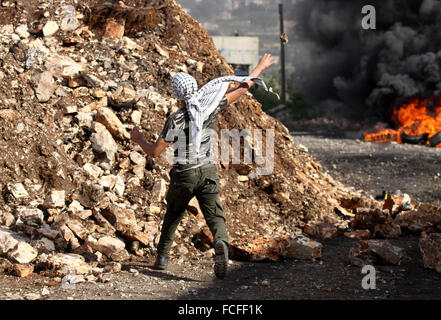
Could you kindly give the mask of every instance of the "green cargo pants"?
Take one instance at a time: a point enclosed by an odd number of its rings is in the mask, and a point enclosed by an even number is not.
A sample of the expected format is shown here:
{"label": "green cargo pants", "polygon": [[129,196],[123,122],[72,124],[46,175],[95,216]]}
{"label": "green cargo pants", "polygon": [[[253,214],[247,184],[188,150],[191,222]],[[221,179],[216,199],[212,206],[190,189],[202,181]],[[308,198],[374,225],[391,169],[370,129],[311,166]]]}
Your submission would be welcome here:
{"label": "green cargo pants", "polygon": [[215,165],[206,165],[201,167],[192,169],[182,172],[176,172],[172,169],[170,172],[170,184],[166,199],[167,199],[167,211],[164,218],[160,239],[157,250],[158,255],[168,258],[175,235],[176,229],[184,215],[189,201],[195,196],[197,199],[207,224],[214,237],[214,241],[223,240],[228,244],[228,237],[226,227],[226,218],[223,211],[219,193],[220,189],[219,183],[220,179]]}

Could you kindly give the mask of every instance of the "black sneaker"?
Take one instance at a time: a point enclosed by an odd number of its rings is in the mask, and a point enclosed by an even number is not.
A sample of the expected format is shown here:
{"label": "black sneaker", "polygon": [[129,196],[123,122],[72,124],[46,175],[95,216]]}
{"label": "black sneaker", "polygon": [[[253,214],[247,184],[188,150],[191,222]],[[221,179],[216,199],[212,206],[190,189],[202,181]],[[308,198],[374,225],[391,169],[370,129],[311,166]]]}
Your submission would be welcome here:
{"label": "black sneaker", "polygon": [[158,256],[153,267],[153,269],[160,270],[165,270],[167,268],[168,262],[168,257],[164,257]]}
{"label": "black sneaker", "polygon": [[226,275],[228,266],[228,248],[227,244],[223,241],[219,240],[220,241],[216,241],[214,246],[215,252],[215,259],[214,272],[217,278],[222,279],[224,279]]}

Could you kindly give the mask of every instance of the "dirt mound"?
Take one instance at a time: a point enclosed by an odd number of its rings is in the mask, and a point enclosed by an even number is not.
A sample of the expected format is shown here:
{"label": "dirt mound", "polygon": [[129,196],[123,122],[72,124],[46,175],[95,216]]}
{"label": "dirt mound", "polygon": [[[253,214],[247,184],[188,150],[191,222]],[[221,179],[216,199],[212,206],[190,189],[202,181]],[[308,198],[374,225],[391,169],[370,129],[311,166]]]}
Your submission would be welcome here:
{"label": "dirt mound", "polygon": [[[102,3],[98,1],[83,1],[76,6],[73,1],[55,1],[49,6],[43,1],[29,1],[2,1],[1,20],[10,23],[1,26],[0,70],[0,190],[0,223],[9,228],[2,236],[10,240],[11,246],[4,249],[0,254],[19,264],[35,263],[35,269],[62,268],[63,264],[56,261],[75,261],[76,272],[98,273],[83,266],[83,260],[95,267],[114,261],[151,257],[154,253],[165,208],[164,197],[168,182],[170,165],[164,157],[154,161],[146,156],[129,141],[129,132],[134,125],[141,126],[148,140],[153,141],[159,133],[167,116],[178,108],[169,85],[175,72],[184,71],[193,75],[201,86],[214,77],[232,74],[232,69],[218,52],[207,32],[174,1],[128,1],[124,4]],[[348,228],[348,220],[335,212],[343,200],[353,196],[345,187],[325,173],[306,151],[293,145],[293,138],[281,123],[263,112],[259,104],[249,94],[219,115],[218,129],[275,130],[274,172],[268,175],[257,176],[255,165],[219,165],[222,198],[233,248],[237,258],[249,258],[254,250],[259,252],[259,259],[274,259],[274,248],[269,248],[270,256],[266,256],[265,245],[281,243],[299,233],[306,226],[315,235],[321,235],[322,227],[334,235]],[[173,254],[206,257],[210,255],[210,234],[194,200],[178,231]],[[26,246],[16,245],[9,230],[20,234],[38,250],[38,257]],[[53,252],[73,254],[62,258]],[[260,248],[249,246],[249,238]],[[16,259],[21,254],[28,258]]]}

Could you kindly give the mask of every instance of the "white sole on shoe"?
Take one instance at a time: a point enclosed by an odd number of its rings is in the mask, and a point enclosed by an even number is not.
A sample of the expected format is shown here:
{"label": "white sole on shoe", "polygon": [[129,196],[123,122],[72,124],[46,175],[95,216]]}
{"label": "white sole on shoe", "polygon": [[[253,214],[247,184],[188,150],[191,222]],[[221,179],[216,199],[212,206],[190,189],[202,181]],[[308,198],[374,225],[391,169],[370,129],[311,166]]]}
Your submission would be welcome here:
{"label": "white sole on shoe", "polygon": [[215,243],[215,261],[214,272],[217,278],[222,279],[224,279],[226,275],[228,266],[228,247],[223,241],[219,241]]}

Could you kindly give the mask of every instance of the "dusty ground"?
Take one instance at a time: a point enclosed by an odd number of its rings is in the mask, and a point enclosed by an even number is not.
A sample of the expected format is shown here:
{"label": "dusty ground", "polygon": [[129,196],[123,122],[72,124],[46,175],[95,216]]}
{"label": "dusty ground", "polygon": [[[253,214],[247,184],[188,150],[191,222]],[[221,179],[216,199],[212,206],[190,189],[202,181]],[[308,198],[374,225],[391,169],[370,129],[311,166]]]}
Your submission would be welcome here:
{"label": "dusty ground", "polygon": [[392,193],[402,192],[407,193],[414,199],[421,202],[428,202],[441,205],[441,195],[439,187],[441,180],[441,148],[432,148],[420,145],[398,144],[385,144],[367,143],[353,137],[361,137],[360,131],[349,131],[330,125],[307,126],[303,123],[289,125],[290,129],[294,137],[295,145],[305,145],[313,157],[318,160],[329,174],[341,182],[358,190],[363,190],[366,195],[376,197],[380,195],[385,191]]}
{"label": "dusty ground", "polygon": [[[150,267],[154,261],[125,264],[121,273],[113,275],[111,281],[106,283],[78,283],[74,289],[64,289],[52,280],[35,276],[29,279],[21,279],[10,276],[0,276],[0,299],[59,299],[80,300],[84,299],[171,300],[293,300],[318,299],[343,300],[385,300],[394,299],[431,300],[441,298],[441,275],[435,271],[424,269],[418,245],[418,236],[409,234],[390,242],[406,249],[407,255],[401,266],[377,266],[376,290],[363,290],[361,284],[363,276],[360,268],[349,265],[348,251],[357,245],[357,241],[343,238],[321,241],[324,246],[322,259],[315,261],[286,260],[275,263],[255,263],[232,261],[229,274],[224,281],[215,280],[212,270],[212,261],[206,258],[191,260],[172,260],[169,269],[164,272],[154,271]],[[420,200],[439,203],[441,197],[437,190],[439,183],[441,149],[433,149],[417,146],[375,145],[352,139],[345,139],[334,134],[312,129],[310,133],[294,131],[295,144],[306,146],[314,157],[335,177],[349,185],[375,196],[385,190],[401,190]],[[138,273],[129,270],[136,269]]]}
{"label": "dusty ground", "polygon": [[[230,273],[224,281],[214,279],[211,262],[207,260],[201,261],[174,261],[167,272],[154,271],[146,264],[124,265],[126,270],[114,276],[110,283],[78,283],[75,289],[62,289],[59,285],[53,286],[51,280],[35,276],[30,279],[20,279],[8,276],[2,276],[0,282],[0,299],[32,299],[35,294],[43,299],[83,299],[178,300],[245,300],[338,299],[379,299],[438,299],[441,295],[441,275],[433,271],[424,269],[419,258],[419,250],[417,244],[418,237],[407,236],[391,242],[406,249],[408,253],[407,258],[400,267],[377,266],[377,289],[368,291],[362,289],[361,284],[363,276],[359,267],[349,266],[347,255],[351,247],[356,245],[355,241],[343,239],[335,239],[324,242],[323,260],[311,261],[302,261],[288,260],[276,263],[254,263],[232,262]],[[139,272],[138,276],[129,272],[128,268],[136,268]],[[43,294],[46,290],[48,295]]]}

